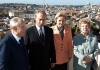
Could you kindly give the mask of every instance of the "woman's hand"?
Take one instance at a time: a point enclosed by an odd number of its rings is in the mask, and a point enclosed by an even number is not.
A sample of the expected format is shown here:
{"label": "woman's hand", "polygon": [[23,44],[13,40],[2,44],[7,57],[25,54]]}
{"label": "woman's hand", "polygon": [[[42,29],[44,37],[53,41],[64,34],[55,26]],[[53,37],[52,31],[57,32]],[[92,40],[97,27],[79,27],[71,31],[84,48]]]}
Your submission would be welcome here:
{"label": "woman's hand", "polygon": [[92,61],[93,60],[89,57],[85,57],[82,62],[82,63],[86,64]]}

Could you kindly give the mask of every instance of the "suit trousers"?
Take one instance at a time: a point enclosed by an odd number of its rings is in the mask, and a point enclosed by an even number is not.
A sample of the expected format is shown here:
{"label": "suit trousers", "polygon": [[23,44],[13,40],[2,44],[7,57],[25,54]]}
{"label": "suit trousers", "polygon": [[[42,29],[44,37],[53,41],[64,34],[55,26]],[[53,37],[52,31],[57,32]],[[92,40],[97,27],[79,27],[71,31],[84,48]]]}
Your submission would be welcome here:
{"label": "suit trousers", "polygon": [[55,67],[50,70],[67,70],[67,63],[62,63],[64,64],[55,64]]}

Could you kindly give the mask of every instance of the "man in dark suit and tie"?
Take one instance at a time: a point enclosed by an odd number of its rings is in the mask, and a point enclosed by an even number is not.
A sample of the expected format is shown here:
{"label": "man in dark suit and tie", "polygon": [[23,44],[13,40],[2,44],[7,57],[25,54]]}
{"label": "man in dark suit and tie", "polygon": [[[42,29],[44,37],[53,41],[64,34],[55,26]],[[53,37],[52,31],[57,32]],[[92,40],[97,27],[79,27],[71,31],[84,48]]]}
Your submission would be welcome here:
{"label": "man in dark suit and tie", "polygon": [[45,12],[43,11],[38,11],[36,14],[35,21],[36,19],[36,25],[35,25],[31,27],[26,30],[25,39],[25,44],[27,47],[29,52],[29,56],[30,70],[49,70],[51,63],[55,63],[56,62],[56,58],[54,45],[53,36],[53,32],[51,28],[44,26],[46,19],[47,16]]}
{"label": "man in dark suit and tie", "polygon": [[17,17],[15,17],[10,20],[10,25],[11,33],[10,33],[3,38],[0,42],[0,70],[29,70],[28,54],[28,53],[24,44],[24,42],[23,37],[26,31],[26,27],[24,22],[21,18]]}

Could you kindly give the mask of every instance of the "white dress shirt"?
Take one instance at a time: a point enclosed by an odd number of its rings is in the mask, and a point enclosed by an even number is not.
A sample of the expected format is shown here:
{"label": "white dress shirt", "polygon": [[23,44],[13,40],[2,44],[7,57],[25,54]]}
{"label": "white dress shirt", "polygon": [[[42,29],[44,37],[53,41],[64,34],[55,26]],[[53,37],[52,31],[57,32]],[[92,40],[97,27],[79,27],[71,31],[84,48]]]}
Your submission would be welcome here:
{"label": "white dress shirt", "polygon": [[17,36],[13,33],[12,34],[17,42],[19,43],[19,41],[21,38]]}
{"label": "white dress shirt", "polygon": [[[40,37],[40,33],[42,33],[40,31],[40,27],[39,27],[36,25],[37,30]],[[42,31],[45,37],[44,25],[42,28]]]}

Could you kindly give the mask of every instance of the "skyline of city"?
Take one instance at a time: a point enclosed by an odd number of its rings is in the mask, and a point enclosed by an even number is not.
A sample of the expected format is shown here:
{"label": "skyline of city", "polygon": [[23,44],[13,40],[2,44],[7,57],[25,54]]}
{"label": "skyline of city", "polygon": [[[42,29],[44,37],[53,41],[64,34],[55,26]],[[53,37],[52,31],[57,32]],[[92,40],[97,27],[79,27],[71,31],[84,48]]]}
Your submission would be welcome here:
{"label": "skyline of city", "polygon": [[88,3],[89,2],[94,4],[92,5],[96,5],[100,4],[100,1],[98,0],[97,1],[93,0],[75,0],[77,1],[73,0],[62,0],[64,1],[60,0],[12,0],[14,1],[10,0],[4,0],[0,2],[3,3],[19,3],[32,4],[36,4],[41,5],[45,4],[54,5],[84,5]]}

